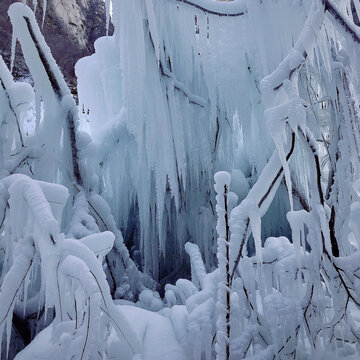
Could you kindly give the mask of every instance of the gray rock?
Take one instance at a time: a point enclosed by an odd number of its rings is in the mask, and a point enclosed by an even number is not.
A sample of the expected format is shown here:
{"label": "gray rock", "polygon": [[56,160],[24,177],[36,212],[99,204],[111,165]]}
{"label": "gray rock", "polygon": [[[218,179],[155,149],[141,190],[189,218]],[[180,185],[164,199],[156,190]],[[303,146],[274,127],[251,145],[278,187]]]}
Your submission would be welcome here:
{"label": "gray rock", "polygon": [[[76,79],[74,71],[75,64],[79,58],[86,56],[94,52],[94,41],[101,36],[106,35],[106,20],[104,0],[47,0],[47,5],[44,24],[42,32],[50,48],[55,59],[59,65],[62,72],[73,93],[76,93]],[[10,21],[7,15],[8,7],[17,0],[0,0],[0,53],[8,65],[10,64],[11,44],[11,39],[12,29]],[[15,79],[26,78],[31,82],[32,80],[22,56],[20,47],[17,44],[16,57],[13,73]],[[42,24],[43,12],[42,0],[38,0],[38,5],[36,11],[36,17],[39,23]],[[32,1],[28,1],[28,5],[32,7]],[[110,29],[110,34],[113,30],[111,24]]]}

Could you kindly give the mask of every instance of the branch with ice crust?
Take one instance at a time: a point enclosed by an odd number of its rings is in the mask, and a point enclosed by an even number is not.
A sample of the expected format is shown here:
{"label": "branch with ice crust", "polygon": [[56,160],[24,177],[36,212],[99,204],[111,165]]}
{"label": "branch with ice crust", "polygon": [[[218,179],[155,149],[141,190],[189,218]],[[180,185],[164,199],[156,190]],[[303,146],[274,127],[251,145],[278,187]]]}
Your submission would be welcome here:
{"label": "branch with ice crust", "polygon": [[68,87],[56,63],[51,54],[50,50],[41,33],[35,18],[34,14],[28,6],[19,3],[15,3],[10,6],[8,13],[12,23],[14,34],[21,44],[26,62],[35,81],[35,85],[39,85],[45,89],[51,89],[60,106],[64,109],[65,115],[66,126],[71,149],[72,177],[80,186],[82,182],[79,166],[78,146],[76,142],[76,133],[78,120],[77,115],[77,107]]}
{"label": "branch with ice crust", "polygon": [[[27,296],[27,289],[37,272],[33,268],[41,267],[41,293],[45,301],[45,313],[48,308],[55,307],[56,320],[52,325],[67,334],[60,323],[72,321],[75,327],[71,333],[74,341],[74,346],[70,346],[68,352],[78,354],[77,358],[86,359],[93,346],[102,346],[98,332],[103,321],[94,321],[105,316],[112,325],[119,338],[124,339],[133,353],[138,352],[137,338],[132,332],[131,328],[115,307],[110,294],[110,290],[101,264],[92,250],[93,245],[108,244],[105,252],[109,251],[113,243],[114,235],[110,233],[97,234],[97,239],[92,236],[77,241],[64,238],[60,231],[60,227],[58,221],[53,214],[53,208],[60,214],[68,196],[68,190],[62,186],[36,181],[24,175],[17,174],[2,179],[0,183],[2,196],[11,206],[7,217],[4,231],[9,238],[6,251],[8,262],[3,267],[4,275],[2,281],[0,295],[0,339],[7,324],[8,346],[14,308],[19,296],[23,296],[22,303],[25,311]],[[86,317],[88,326],[84,320],[80,325],[80,317],[73,318],[71,314],[77,314],[82,310]],[[25,215],[30,221],[19,221],[19,214]],[[53,199],[55,205],[52,209],[47,199]],[[71,285],[74,281],[79,285],[75,288]],[[76,346],[82,342],[82,347]],[[74,298],[68,296],[73,293]],[[101,253],[104,249],[98,249]]]}
{"label": "branch with ice crust", "polygon": [[274,105],[273,102],[275,94],[283,85],[284,80],[293,78],[291,77],[304,62],[308,54],[313,47],[318,33],[323,23],[325,10],[324,0],[317,0],[312,2],[306,21],[300,34],[296,42],[293,47],[287,55],[281,62],[274,71],[264,78],[260,83],[261,92],[265,106],[268,108]]}
{"label": "branch with ice crust", "polygon": [[[10,138],[9,132],[3,128],[2,131],[3,137],[2,152],[1,156],[3,157],[0,161],[8,172],[11,173],[16,165],[7,163],[10,159],[10,153],[13,142],[16,144],[21,143],[16,146],[18,163],[20,165],[33,149],[26,148],[21,128],[21,121],[29,107],[30,103],[34,101],[34,93],[32,87],[28,84],[24,82],[15,83],[10,72],[0,54],[0,97],[5,99],[7,106],[1,110],[1,116],[3,117],[2,124],[11,127],[13,126],[12,122],[15,121],[19,140]],[[12,137],[16,135],[11,135]]]}
{"label": "branch with ice crust", "polygon": [[[358,263],[358,252],[350,256],[343,257],[339,257],[339,250],[337,241],[329,217],[329,208],[325,202],[321,185],[321,174],[316,147],[316,143],[312,135],[308,130],[304,132],[299,129],[299,138],[304,147],[307,151],[309,158],[309,162],[312,164],[311,177],[313,193],[311,197],[312,217],[318,219],[319,225],[312,230],[320,232],[321,245],[320,243],[321,255],[319,260],[320,270],[328,292],[333,295],[338,307],[340,306],[340,311],[334,314],[330,322],[318,328],[316,333],[313,338],[313,343],[320,333],[324,331],[328,331],[330,337],[330,341],[334,341],[334,334],[335,328],[347,315],[350,300],[356,307],[360,308],[360,295],[356,289],[354,278],[359,276],[355,273],[359,270]],[[351,330],[356,339],[352,325],[350,325]],[[312,228],[311,224],[307,224],[308,228]]]}
{"label": "branch with ice crust", "polygon": [[[7,344],[9,344],[12,316],[17,298],[21,294],[25,282],[28,282],[30,270],[34,261],[35,250],[39,251],[40,257],[44,259],[48,258],[52,258],[51,253],[45,254],[47,247],[53,247],[56,236],[59,232],[60,228],[57,221],[54,217],[49,204],[44,195],[44,191],[53,197],[56,188],[57,193],[56,197],[60,198],[64,201],[67,197],[67,191],[64,187],[55,185],[50,185],[32,180],[28,176],[17,174],[2,179],[0,183],[2,200],[10,204],[10,209],[7,217],[4,231],[8,238],[6,246],[6,250],[7,262],[3,264],[3,275],[0,296],[0,338],[2,338],[5,322],[7,325],[7,333],[8,337]],[[27,208],[28,216],[32,221],[23,224],[25,228],[21,227],[23,220],[18,220]],[[50,274],[48,278],[44,280],[44,284],[51,282],[52,278]],[[41,228],[41,231],[33,232],[36,227]],[[11,229],[12,225],[17,226],[16,231]],[[43,264],[49,265],[47,259]],[[8,234],[9,230],[11,235]]]}
{"label": "branch with ice crust", "polygon": [[[319,264],[323,275],[323,279],[330,279],[325,281],[328,290],[330,294],[345,293],[345,302],[343,298],[344,312],[339,318],[335,316],[332,321],[333,325],[324,327],[319,327],[314,334],[310,329],[307,317],[307,312],[312,299],[311,295],[304,312],[304,319],[309,340],[315,346],[316,338],[321,331],[334,328],[346,314],[348,305],[350,299],[355,305],[359,306],[359,300],[357,295],[354,290],[355,284],[351,280],[351,276],[345,271],[337,265],[337,259],[333,258],[333,255],[338,256],[339,251],[335,236],[331,236],[332,231],[329,218],[329,212],[324,200],[321,182],[321,174],[316,142],[310,131],[304,124],[296,122],[291,123],[290,118],[286,123],[293,130],[293,135],[296,134],[309,156],[309,162],[311,165],[311,189],[313,189],[311,196],[311,211],[316,220],[315,223],[307,224],[307,227],[312,229],[314,233],[319,234],[320,241],[321,239]],[[262,87],[265,102],[268,107],[274,109],[275,93],[282,88],[286,88],[288,95],[292,95],[288,91],[291,87],[288,81],[305,60],[316,36],[314,29],[320,29],[325,7],[316,8],[313,2],[313,7],[314,13],[309,14],[305,32],[301,34],[294,48],[273,73],[263,80]],[[237,223],[239,229],[246,229],[243,234],[240,250],[244,246],[247,236],[248,227],[251,222],[250,216],[245,222],[246,216],[246,203],[242,209],[237,209],[242,219],[242,223]],[[284,167],[287,166],[283,159],[282,163]],[[277,106],[278,110],[284,110]],[[314,244],[311,246],[316,246],[320,244]],[[241,258],[241,251],[238,257]],[[313,284],[311,287],[313,292]]]}
{"label": "branch with ice crust", "polygon": [[[269,124],[272,128],[272,132],[277,148],[255,184],[244,201],[231,211],[231,240],[233,267],[231,279],[233,279],[248,239],[250,226],[255,238],[257,261],[262,263],[261,252],[261,238],[259,234],[260,220],[269,207],[284,175],[286,175],[287,185],[290,178],[288,162],[294,150],[296,136],[299,129],[305,128],[304,121],[305,117],[303,108],[304,104],[300,100],[292,91],[288,92],[289,102],[282,105],[275,105],[275,94],[282,86],[287,90],[292,90],[290,80],[305,61],[307,54],[313,46],[316,36],[322,25],[324,16],[324,5],[316,1],[312,5],[303,29],[294,46],[286,57],[272,73],[262,80],[261,87],[264,103],[267,109],[266,114]],[[281,352],[290,339],[278,350],[267,348],[272,353]],[[281,131],[281,135],[286,137],[279,144],[277,136],[277,131]],[[296,118],[288,113],[292,107],[300,117]],[[249,292],[243,283],[243,290],[245,295]],[[293,196],[290,190],[289,197]]]}
{"label": "branch with ice crust", "polygon": [[242,0],[222,1],[216,0],[218,1],[194,0],[174,0],[176,1],[193,7],[197,9],[201,10],[206,14],[224,17],[234,17],[243,16],[247,11],[245,6],[245,2]]}
{"label": "branch with ice crust", "polygon": [[356,43],[360,44],[360,33],[358,27],[347,19],[341,12],[338,8],[336,4],[333,0],[323,0],[325,3],[325,10],[331,15],[333,20],[342,27],[345,32],[351,35],[351,36]]}
{"label": "branch with ice crust", "polygon": [[[242,203],[232,210],[231,215],[231,224],[232,234],[231,238],[232,254],[237,254],[237,256],[233,261],[232,279],[234,277],[235,271],[241,257],[248,235],[250,220],[248,213],[248,207],[252,204],[258,208],[260,218],[264,215],[268,209],[281,182],[284,172],[284,165],[290,158],[293,152],[295,144],[295,136],[296,127],[291,134],[291,140],[286,141],[282,152],[286,155],[281,160],[277,150],[275,150],[272,156],[247,196]],[[260,84],[264,102],[267,108],[274,107],[274,95],[283,85],[285,80],[290,79],[304,62],[308,52],[313,45],[324,18],[324,5],[318,1],[314,1],[312,5],[302,31],[294,46],[289,53],[273,72],[264,78]],[[273,112],[272,116],[277,115]]]}
{"label": "branch with ice crust", "polygon": [[217,312],[218,310],[217,326],[216,343],[215,347],[218,360],[230,359],[230,322],[231,306],[230,302],[231,288],[231,280],[229,259],[230,261],[229,250],[230,236],[229,217],[230,203],[235,204],[239,198],[233,193],[229,192],[229,187],[231,178],[229,173],[223,171],[216,173],[214,177],[215,181],[215,191],[217,192],[216,201],[217,201],[216,208],[217,215],[218,249],[217,253],[219,273]]}

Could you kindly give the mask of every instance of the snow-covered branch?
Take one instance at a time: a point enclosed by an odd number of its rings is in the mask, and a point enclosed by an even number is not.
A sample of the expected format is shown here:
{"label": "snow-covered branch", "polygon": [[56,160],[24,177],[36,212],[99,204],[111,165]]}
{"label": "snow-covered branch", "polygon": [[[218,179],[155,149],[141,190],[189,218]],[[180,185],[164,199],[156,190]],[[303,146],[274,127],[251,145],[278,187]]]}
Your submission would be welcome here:
{"label": "snow-covered branch", "polygon": [[[133,354],[138,352],[137,339],[127,322],[116,309],[111,297],[109,287],[101,264],[92,249],[94,241],[84,238],[84,244],[79,241],[65,239],[59,228],[62,209],[69,193],[63,186],[38,182],[23,175],[12,175],[1,180],[1,184],[10,205],[9,213],[5,220],[4,231],[8,239],[5,251],[7,260],[3,265],[3,272],[0,296],[0,319],[1,339],[6,323],[7,343],[9,347],[12,314],[21,297],[25,315],[28,294],[38,290],[42,296],[37,300],[45,303],[45,315],[49,308],[55,307],[55,318],[52,326],[58,328],[62,334],[74,343],[66,351],[80,359],[86,359],[94,351],[102,351],[106,343],[106,334],[101,327],[107,323],[112,324],[117,335],[127,343]],[[72,331],[60,330],[63,322],[71,322]],[[32,349],[24,349],[24,358],[31,358]],[[100,233],[97,241],[101,241]],[[36,280],[40,275],[40,283]],[[55,336],[52,341],[57,341]],[[53,212],[57,214],[55,219]],[[20,215],[21,221],[17,221]]]}
{"label": "snow-covered branch", "polygon": [[183,3],[201,10],[206,14],[214,15],[219,16],[232,17],[243,16],[246,12],[245,2],[242,0],[238,0],[220,3],[221,2],[210,2],[202,0],[175,0],[175,1]]}
{"label": "snow-covered branch", "polygon": [[[49,121],[45,122],[46,127],[51,126],[55,129],[46,133],[48,137],[52,131],[54,135],[51,140],[59,139],[61,129],[65,124],[67,131],[71,157],[72,170],[71,170],[72,176],[77,183],[81,185],[82,181],[79,166],[79,160],[77,140],[77,131],[78,121],[76,104],[60,71],[56,63],[51,54],[51,52],[42,35],[34,15],[30,8],[23,4],[16,3],[9,7],[9,14],[13,27],[14,35],[19,41],[23,50],[25,59],[34,79],[37,99],[41,97],[45,103],[51,102],[51,93],[55,96],[59,112],[63,113],[64,120],[57,124],[53,124]],[[53,121],[59,121],[58,119]]]}

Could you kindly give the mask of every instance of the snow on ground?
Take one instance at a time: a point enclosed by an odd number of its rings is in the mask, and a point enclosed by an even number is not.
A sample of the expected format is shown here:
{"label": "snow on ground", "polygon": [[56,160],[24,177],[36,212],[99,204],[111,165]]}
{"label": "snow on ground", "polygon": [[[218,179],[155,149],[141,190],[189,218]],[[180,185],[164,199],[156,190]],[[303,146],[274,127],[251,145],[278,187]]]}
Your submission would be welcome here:
{"label": "snow on ground", "polygon": [[[147,360],[185,360],[185,355],[183,350],[176,338],[172,324],[170,320],[162,315],[133,306],[122,305],[117,308],[133,327],[133,328],[139,339],[142,339],[142,355],[138,359]],[[110,344],[109,349],[109,358],[125,360],[129,354],[125,354],[124,349],[128,348],[117,339],[115,332],[113,332],[109,340]]]}
{"label": "snow on ground", "polygon": [[[117,308],[131,325],[142,345],[142,353],[134,357],[138,360],[185,360],[186,358],[183,350],[176,338],[171,320],[159,314],[133,306],[127,305],[118,305]],[[66,338],[56,346],[51,334],[56,335],[56,325],[51,325],[38,334],[32,343],[16,356],[15,360],[64,360],[65,349],[69,344]],[[106,359],[128,360],[133,359],[133,355],[124,340],[119,340],[115,331],[113,329],[108,340],[109,345]],[[98,359],[98,354],[92,354],[90,359]]]}

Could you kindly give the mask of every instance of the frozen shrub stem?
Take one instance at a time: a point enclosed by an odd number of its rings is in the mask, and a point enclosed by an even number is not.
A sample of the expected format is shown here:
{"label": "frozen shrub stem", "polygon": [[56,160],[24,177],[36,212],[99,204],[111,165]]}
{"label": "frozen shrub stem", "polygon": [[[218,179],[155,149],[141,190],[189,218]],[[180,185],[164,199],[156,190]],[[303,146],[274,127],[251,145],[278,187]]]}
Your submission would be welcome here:
{"label": "frozen shrub stem", "polygon": [[[216,340],[216,344],[217,360],[230,360],[230,316],[231,310],[230,297],[231,285],[230,262],[230,243],[229,208],[228,202],[230,179],[230,174],[223,172],[218,172],[215,176],[215,191],[217,192],[216,201],[217,199],[216,210],[218,218],[217,224],[218,240],[218,248],[217,252],[219,272],[218,297],[217,308],[218,314]],[[229,194],[235,196],[234,192]]]}

